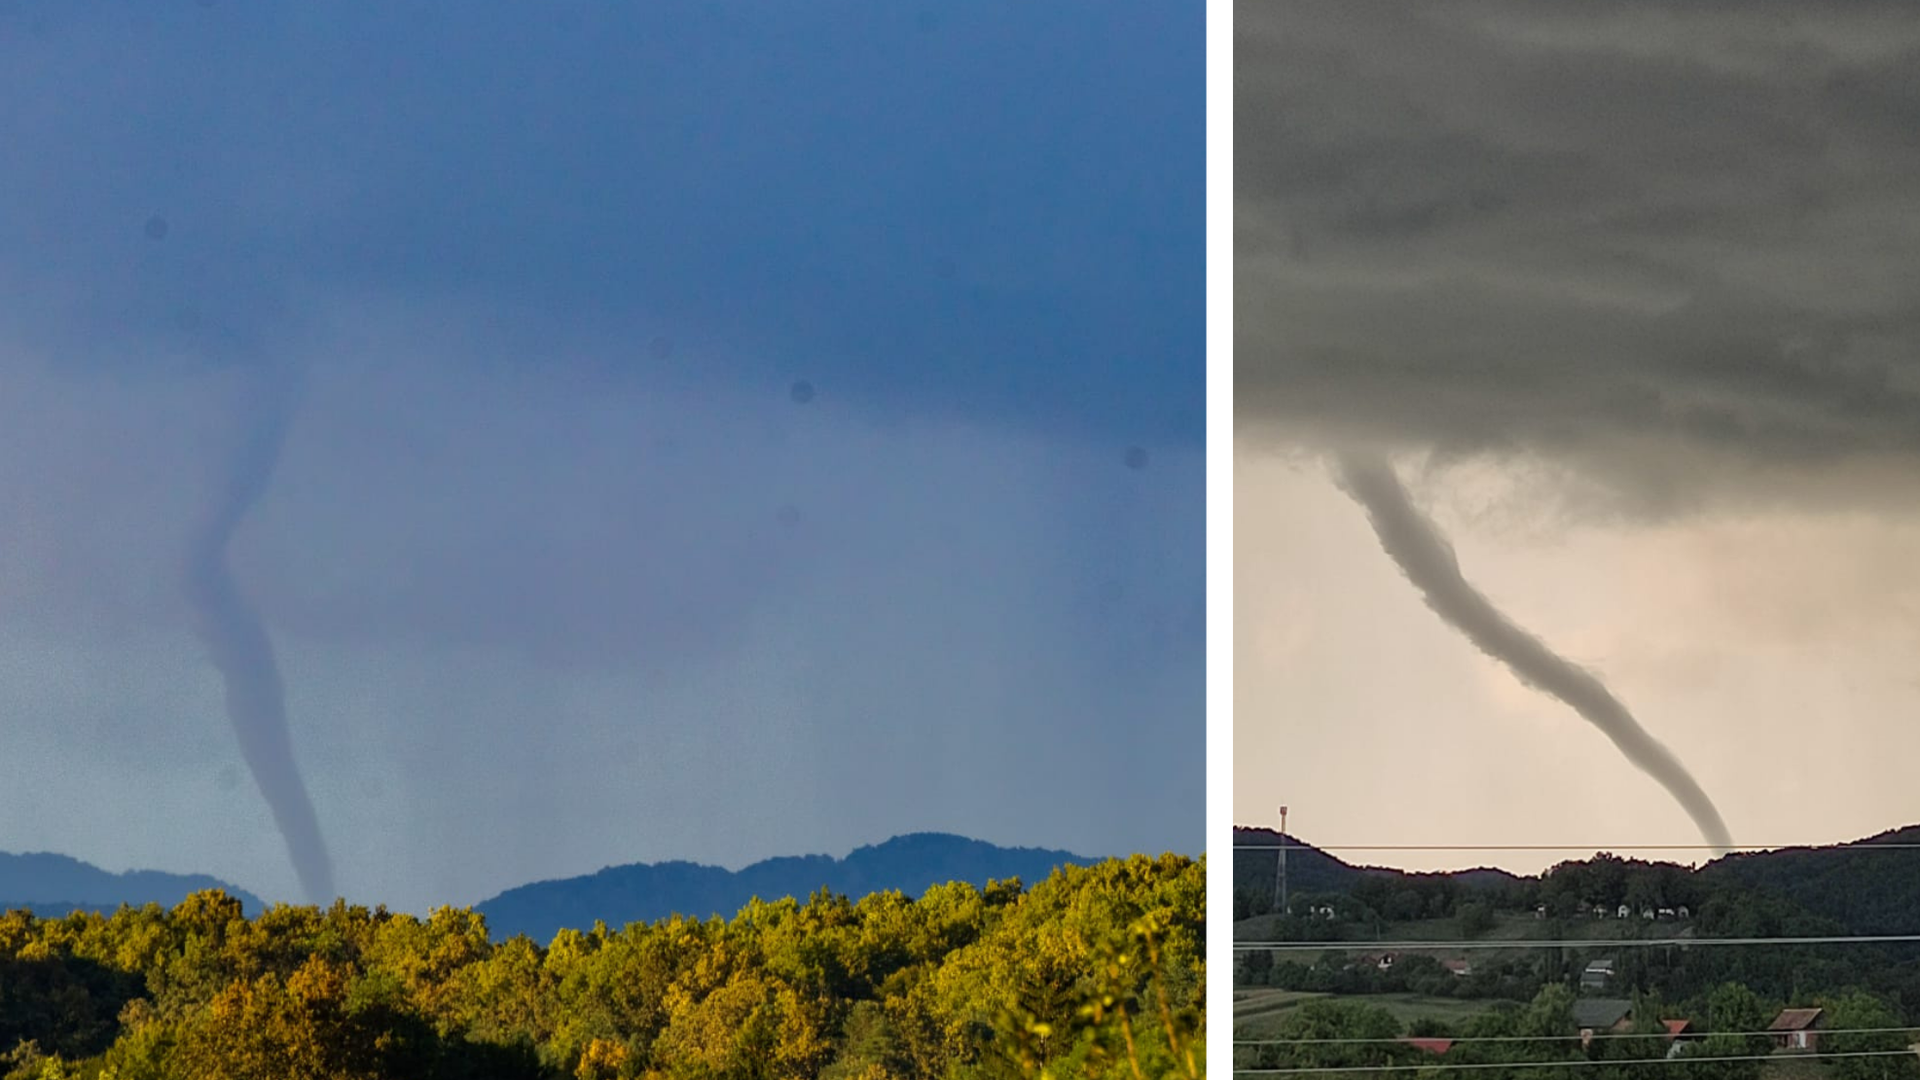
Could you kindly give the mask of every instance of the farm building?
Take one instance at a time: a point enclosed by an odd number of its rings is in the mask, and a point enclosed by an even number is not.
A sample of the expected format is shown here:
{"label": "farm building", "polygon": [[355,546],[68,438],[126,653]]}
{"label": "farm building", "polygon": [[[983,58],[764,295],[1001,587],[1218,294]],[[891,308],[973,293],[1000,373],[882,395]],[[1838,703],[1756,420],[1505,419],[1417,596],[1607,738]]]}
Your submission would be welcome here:
{"label": "farm building", "polygon": [[1817,1050],[1817,1029],[1820,1025],[1822,1010],[1818,1008],[1784,1009],[1768,1028],[1776,1046],[1782,1049],[1801,1051]]}
{"label": "farm building", "polygon": [[1595,959],[1588,964],[1581,974],[1580,985],[1582,989],[1604,989],[1615,975],[1615,961],[1611,958]]}
{"label": "farm building", "polygon": [[1632,1017],[1632,1002],[1622,999],[1584,998],[1573,1002],[1573,1018],[1583,1037],[1583,1045],[1593,1034],[1625,1032],[1630,1026]]}

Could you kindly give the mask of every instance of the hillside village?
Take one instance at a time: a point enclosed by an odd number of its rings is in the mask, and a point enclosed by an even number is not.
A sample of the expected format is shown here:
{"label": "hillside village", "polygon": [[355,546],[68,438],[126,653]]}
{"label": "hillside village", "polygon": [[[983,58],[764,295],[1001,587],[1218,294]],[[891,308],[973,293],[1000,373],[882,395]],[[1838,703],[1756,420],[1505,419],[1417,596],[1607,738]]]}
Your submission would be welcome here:
{"label": "hillside village", "polygon": [[[1690,939],[1824,938],[1911,932],[1920,903],[1920,857],[1870,846],[1741,856],[1696,868],[1598,855],[1527,877],[1484,868],[1456,874],[1420,874],[1351,865],[1289,838],[1285,905],[1270,830],[1237,830],[1235,869],[1235,1067],[1467,1064],[1499,1073],[1504,1051],[1529,1048],[1531,1061],[1713,1060],[1716,1080],[1752,1080],[1794,1064],[1810,1080],[1920,1080],[1920,1026],[1920,989],[1920,950],[1905,944],[1698,948]],[[1291,1042],[1306,1036],[1365,1039],[1369,1046],[1341,1049]],[[1538,1068],[1512,1074],[1538,1079]]]}

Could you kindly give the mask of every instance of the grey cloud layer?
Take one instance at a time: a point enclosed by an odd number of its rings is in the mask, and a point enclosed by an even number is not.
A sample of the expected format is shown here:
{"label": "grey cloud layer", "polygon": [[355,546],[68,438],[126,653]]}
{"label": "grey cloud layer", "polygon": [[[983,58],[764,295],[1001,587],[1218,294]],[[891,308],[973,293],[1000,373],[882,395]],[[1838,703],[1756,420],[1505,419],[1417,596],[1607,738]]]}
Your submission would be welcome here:
{"label": "grey cloud layer", "polygon": [[[1342,3],[1241,3],[1236,9],[1236,405],[1241,432],[1255,438],[1383,441],[1465,451],[1545,450],[1649,491],[1672,484],[1678,463],[1738,469],[1910,459],[1920,447],[1920,146],[1920,26],[1887,5],[1442,4]],[[1664,446],[1656,455],[1622,450],[1633,444]]]}

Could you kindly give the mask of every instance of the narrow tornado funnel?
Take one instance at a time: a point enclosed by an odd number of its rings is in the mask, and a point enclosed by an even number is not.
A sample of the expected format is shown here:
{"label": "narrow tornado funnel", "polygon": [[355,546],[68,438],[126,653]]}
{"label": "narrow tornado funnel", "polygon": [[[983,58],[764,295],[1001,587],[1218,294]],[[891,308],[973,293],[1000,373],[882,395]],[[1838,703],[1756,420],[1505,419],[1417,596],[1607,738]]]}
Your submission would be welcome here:
{"label": "narrow tornado funnel", "polygon": [[191,535],[183,589],[195,615],[195,628],[225,682],[227,710],[244,758],[282,833],[300,885],[309,902],[324,905],[334,900],[332,866],[312,805],[292,753],[282,683],[266,627],[236,585],[228,561],[228,547],[240,522],[264,492],[276,466],[291,408],[294,388],[283,375],[248,372],[249,383],[242,407],[244,435],[227,462],[212,504]]}
{"label": "narrow tornado funnel", "polygon": [[1661,784],[1690,816],[1716,855],[1725,854],[1733,843],[1718,810],[1676,757],[1652,737],[1595,675],[1553,652],[1544,643],[1511,621],[1465,580],[1450,544],[1413,504],[1389,465],[1383,459],[1347,453],[1337,460],[1340,485],[1364,508],[1383,547],[1436,613],[1488,655],[1509,667],[1523,682],[1560,700],[1602,731],[1630,762]]}

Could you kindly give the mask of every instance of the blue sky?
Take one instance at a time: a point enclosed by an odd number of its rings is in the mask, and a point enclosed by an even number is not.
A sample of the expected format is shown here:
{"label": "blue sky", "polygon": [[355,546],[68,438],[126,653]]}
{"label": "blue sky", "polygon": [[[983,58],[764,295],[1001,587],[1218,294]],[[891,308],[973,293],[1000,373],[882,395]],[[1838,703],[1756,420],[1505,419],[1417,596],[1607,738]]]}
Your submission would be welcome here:
{"label": "blue sky", "polygon": [[285,446],[229,551],[234,577],[274,636],[294,748],[345,893],[402,907],[472,902],[519,882],[643,859],[686,858],[735,865],[774,853],[835,852],[918,828],[1094,853],[1201,848],[1203,774],[1203,13],[1199,4],[344,4],[321,9],[215,1],[128,9],[101,3],[15,3],[0,12],[0,97],[0,137],[28,167],[0,170],[0,690],[15,744],[0,797],[0,849],[56,849],[104,864],[213,872],[275,899],[299,893],[271,815],[245,770],[179,580],[191,539],[263,418],[254,379],[287,389]]}

